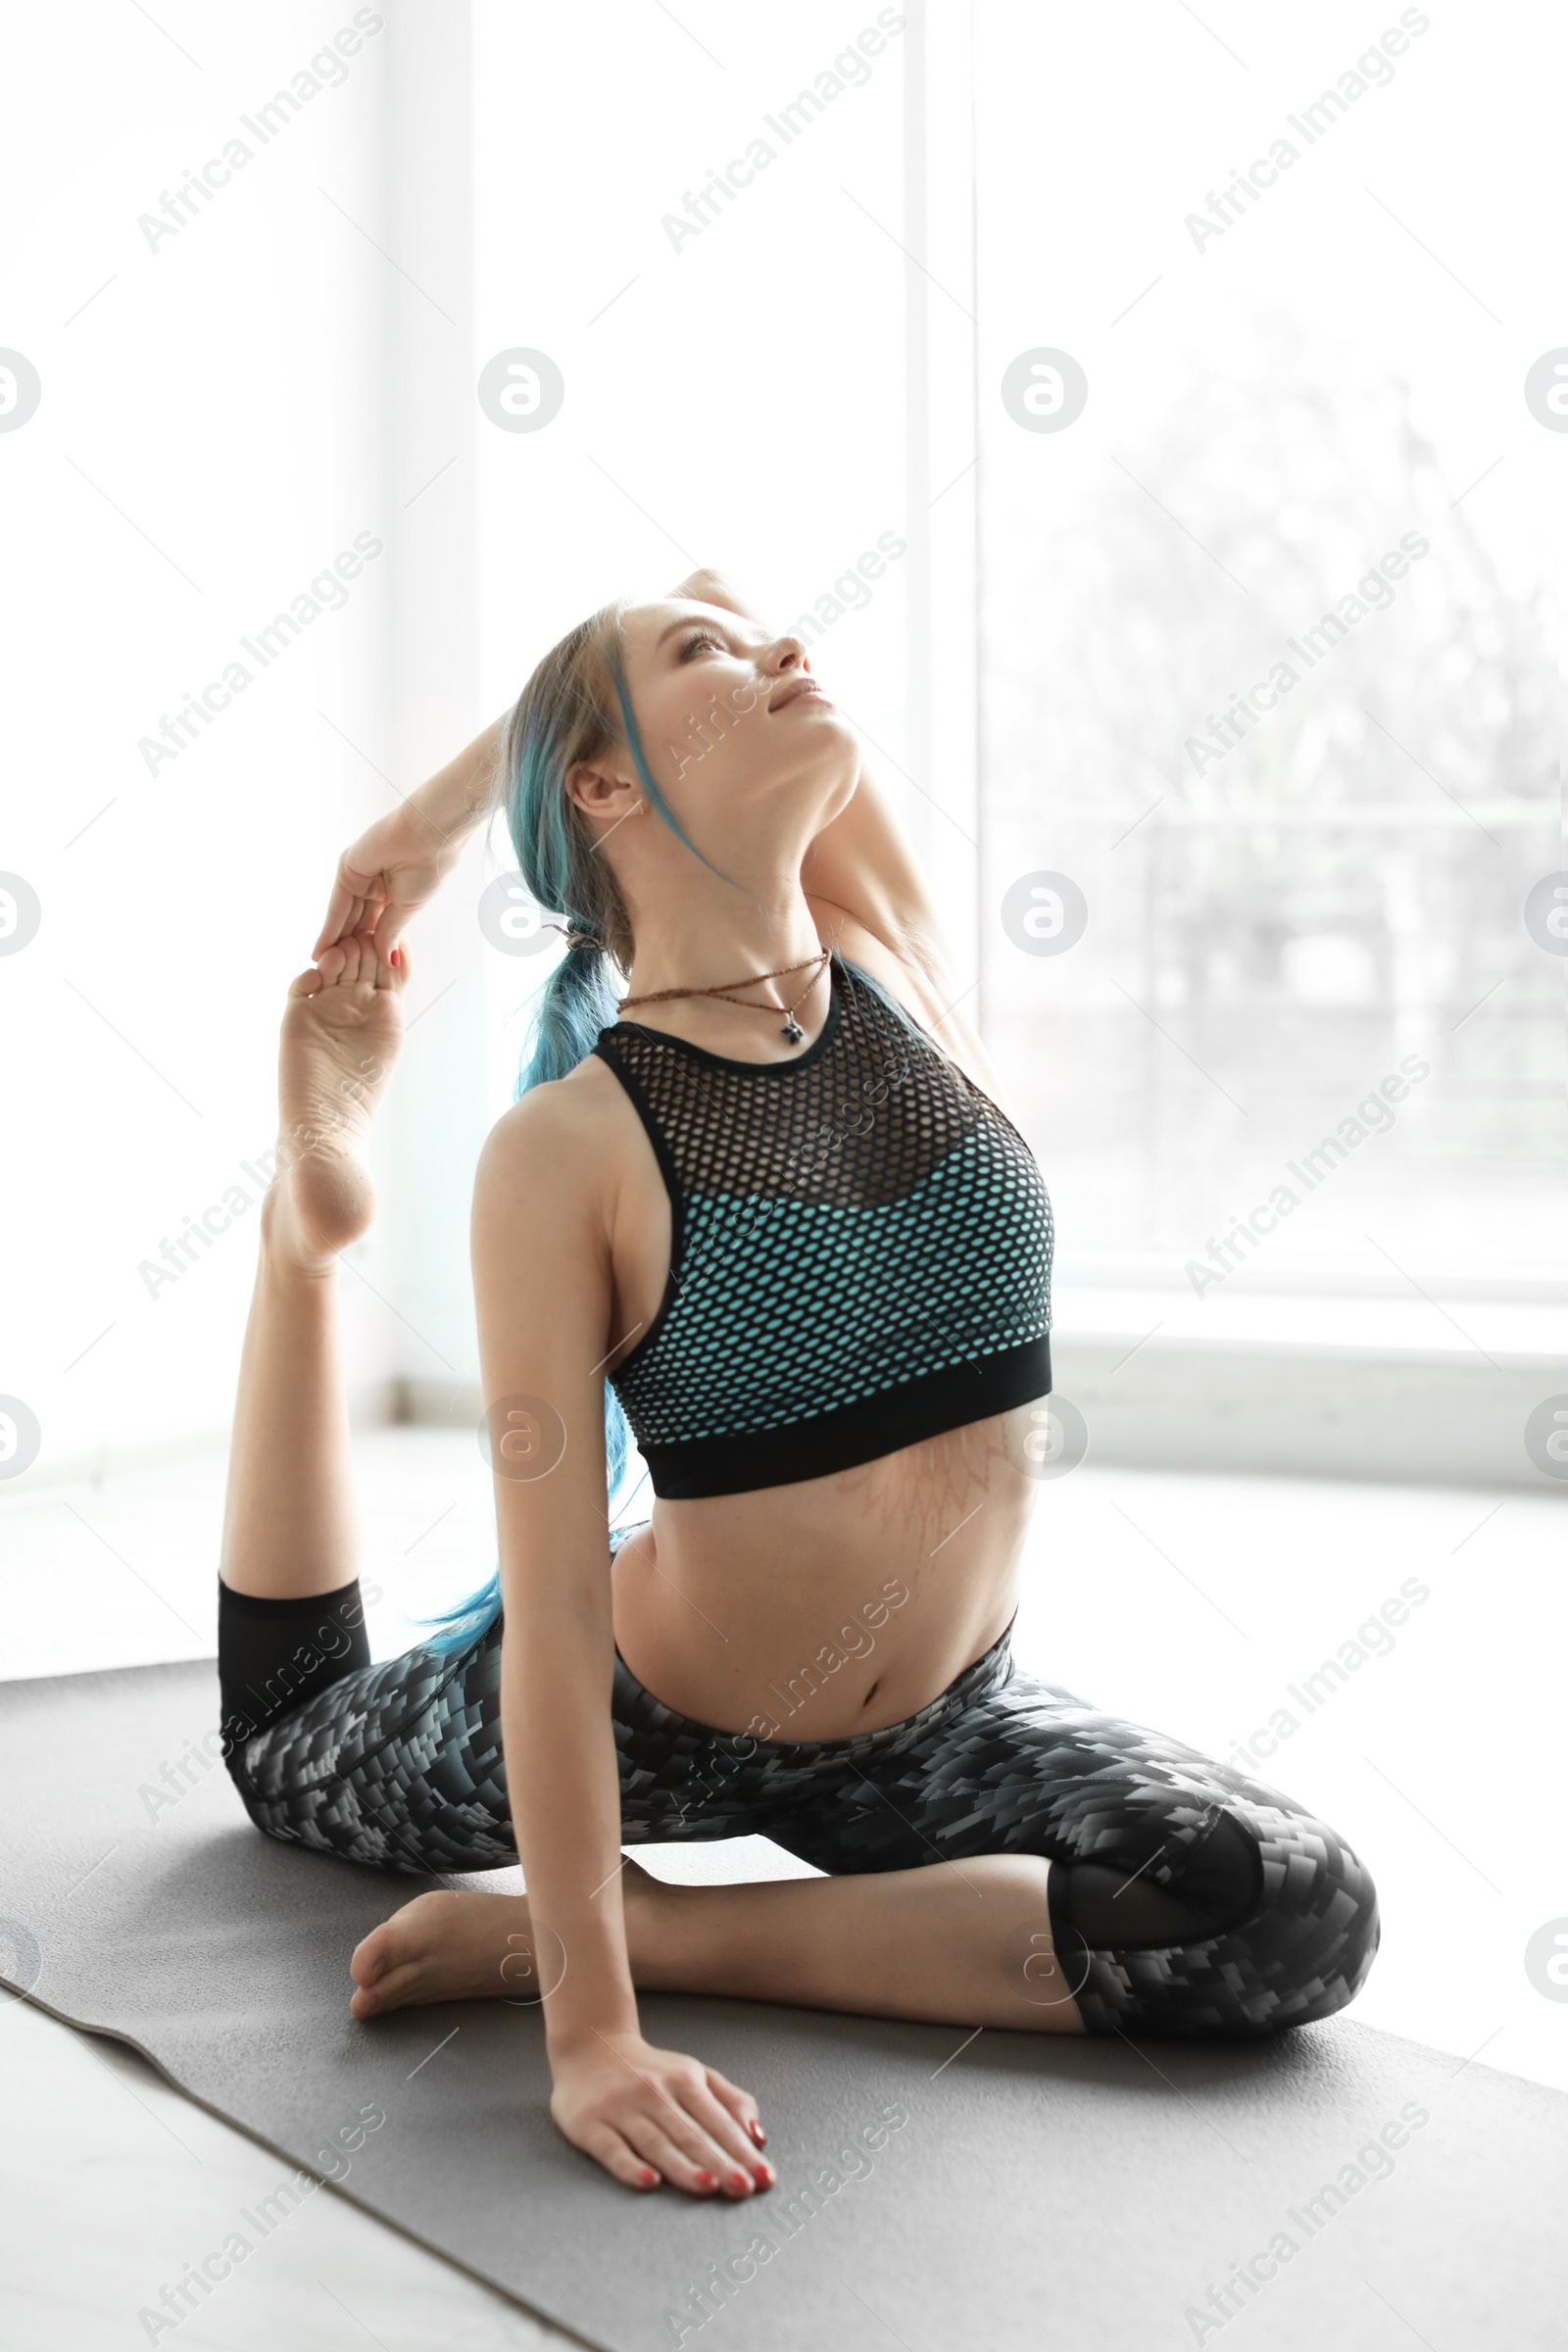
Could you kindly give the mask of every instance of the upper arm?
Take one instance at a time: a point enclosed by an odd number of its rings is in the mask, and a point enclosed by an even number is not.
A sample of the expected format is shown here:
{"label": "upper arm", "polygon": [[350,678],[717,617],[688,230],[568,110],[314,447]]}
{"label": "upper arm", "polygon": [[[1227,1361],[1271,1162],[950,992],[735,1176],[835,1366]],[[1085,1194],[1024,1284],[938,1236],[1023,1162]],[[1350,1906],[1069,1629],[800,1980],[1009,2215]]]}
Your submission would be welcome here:
{"label": "upper arm", "polygon": [[[868,774],[863,763],[851,803],[813,839],[803,865],[803,881],[808,893],[838,906],[904,959],[939,967],[945,955],[940,922],[920,870],[880,788]],[[703,601],[767,627],[723,574],[702,566],[677,585],[670,594]],[[933,968],[932,978],[938,986],[946,975]]]}
{"label": "upper arm", "polygon": [[820,938],[837,946],[845,957],[881,983],[956,1063],[1010,1117],[1010,1106],[1000,1078],[975,1029],[963,1016],[964,997],[956,986],[948,986],[942,973],[890,949],[878,935],[843,909],[808,894],[808,901]]}
{"label": "upper arm", "polygon": [[503,1603],[555,1606],[608,1617],[610,1589],[603,1367],[612,1306],[603,1151],[597,1148],[592,1101],[564,1081],[534,1091],[497,1122],[481,1152],[474,1185],[471,1249],[481,1370],[495,1484]]}
{"label": "upper arm", "polygon": [[820,935],[826,938],[837,920],[845,954],[892,989],[935,1039],[1004,1109],[1007,1107],[1000,1080],[973,1023],[974,975],[956,971],[941,921],[914,858],[881,791],[863,769],[848,807],[815,838],[804,860],[802,878]]}
{"label": "upper arm", "polygon": [[[868,772],[863,761],[850,804],[812,840],[802,865],[802,884],[823,939],[839,930],[844,954],[891,988],[952,1056],[1005,1109],[1000,1081],[975,1028],[960,1008],[971,999],[970,977],[956,974],[938,911],[910,848],[880,786]],[[752,620],[760,619],[724,575],[704,566],[671,592],[714,605]]]}
{"label": "upper arm", "polygon": [[885,795],[863,764],[852,800],[813,839],[803,861],[802,882],[808,895],[840,906],[893,954],[925,973],[932,987],[940,991],[952,980],[951,961],[941,922],[923,876]]}

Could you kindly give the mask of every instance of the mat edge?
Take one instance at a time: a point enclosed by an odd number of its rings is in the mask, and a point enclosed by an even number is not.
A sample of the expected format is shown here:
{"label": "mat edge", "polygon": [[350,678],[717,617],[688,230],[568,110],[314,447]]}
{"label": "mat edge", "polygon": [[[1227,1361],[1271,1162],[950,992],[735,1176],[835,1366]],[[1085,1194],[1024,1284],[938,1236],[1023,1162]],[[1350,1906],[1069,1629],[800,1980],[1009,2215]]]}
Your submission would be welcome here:
{"label": "mat edge", "polygon": [[172,2073],[148,2048],[122,2030],[89,2025],[55,2008],[34,1993],[22,1988],[0,1971],[0,1987],[55,2022],[76,2031],[118,2042],[140,2055],[162,2081],[202,2112],[299,2171],[305,2172],[348,2205],[525,2313],[530,2318],[545,2324],[587,2352],[626,2352],[624,2347],[587,2336],[546,2307],[530,2303],[509,2287],[466,2262],[318,2171],[261,2132],[212,2104]]}

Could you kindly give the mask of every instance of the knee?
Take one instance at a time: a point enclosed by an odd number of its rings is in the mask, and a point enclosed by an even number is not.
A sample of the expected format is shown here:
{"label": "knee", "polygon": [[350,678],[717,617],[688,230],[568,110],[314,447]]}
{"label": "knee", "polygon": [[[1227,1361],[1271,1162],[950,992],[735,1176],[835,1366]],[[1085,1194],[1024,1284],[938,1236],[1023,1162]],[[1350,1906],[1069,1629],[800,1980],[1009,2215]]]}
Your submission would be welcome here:
{"label": "knee", "polygon": [[1147,1812],[1136,1824],[1136,1835],[1118,1838],[1114,1859],[1088,1857],[1058,1867],[1058,1907],[1063,1918],[1092,1943],[1126,1950],[1200,1943],[1238,1929],[1256,1915],[1265,1900],[1266,1877],[1259,1840],[1251,1822],[1219,1805],[1179,1798]]}
{"label": "knee", "polygon": [[1208,1824],[1164,1822],[1165,1851],[1136,1879],[1093,1862],[1068,1865],[1054,1908],[1067,1934],[1075,1930],[1092,1949],[1080,2006],[1091,2032],[1129,2026],[1199,2038],[1254,2037],[1331,2017],[1353,2000],[1373,1963],[1380,1934],[1377,1895],[1370,1874],[1352,1848],[1323,1822],[1292,1809],[1231,1797]]}
{"label": "knee", "polygon": [[1166,1886],[1170,1894],[1187,1906],[1195,1922],[1194,1935],[1215,1936],[1240,1929],[1256,1916],[1267,1900],[1267,1876],[1260,1838],[1255,1825],[1245,1816],[1223,1808],[1198,1827],[1177,1850]]}
{"label": "knee", "polygon": [[1347,2007],[1363,1985],[1379,1947],[1381,1929],[1377,1890],[1370,1873],[1353,1848],[1326,1823],[1305,1814],[1276,1813],[1242,1822],[1259,1871],[1260,1892],[1255,1908],[1221,1940],[1225,1968],[1237,1972],[1239,2007],[1253,2030],[1269,2031],[1323,2021]]}

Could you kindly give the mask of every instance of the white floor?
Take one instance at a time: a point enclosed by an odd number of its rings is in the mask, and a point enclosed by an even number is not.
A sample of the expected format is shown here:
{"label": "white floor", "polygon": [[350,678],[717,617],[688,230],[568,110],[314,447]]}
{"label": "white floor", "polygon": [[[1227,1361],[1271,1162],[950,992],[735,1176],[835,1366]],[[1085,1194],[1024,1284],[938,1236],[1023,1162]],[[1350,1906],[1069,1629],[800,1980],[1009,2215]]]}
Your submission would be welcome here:
{"label": "white floor", "polygon": [[[1525,1945],[1545,1922],[1568,1919],[1568,1848],[1562,1833],[1560,1665],[1566,1641],[1562,1501],[1550,1495],[1096,1470],[1087,1466],[1041,1490],[1015,1643],[1021,1661],[1100,1704],[1224,1758],[1275,1719],[1278,1749],[1249,1767],[1341,1827],[1370,1864],[1383,1895],[1384,1944],[1354,2016],[1446,2051],[1568,2089],[1568,2003],[1538,1991],[1525,1971]],[[215,2217],[266,2190],[275,2160],[168,2088],[132,2054],[0,2001],[0,2050],[11,2089],[5,2215],[17,2233],[0,2319],[5,2344],[95,2346],[141,2340],[134,2314]],[[5,1678],[213,1654],[223,1458],[215,1452],[171,1467],[0,1497]],[[226,2347],[483,2347],[564,2341],[336,2198],[320,2197],[233,2292],[234,2306],[185,2323],[180,2341]],[[368,1434],[357,1446],[373,1653],[387,1656],[420,1637],[415,1614],[444,1607],[486,1577],[495,1557],[487,1472],[471,1437],[402,1428]],[[1425,1593],[1393,1634],[1367,1633],[1364,1662],[1325,1697],[1304,1687],[1406,1583]],[[794,1863],[750,1839],[744,1848],[653,1854],[654,1867],[738,1876]]]}
{"label": "white floor", "polygon": [[[140,2311],[157,2306],[162,2289],[235,2228],[235,2215],[269,2194],[290,2171],[276,2156],[186,2099],[127,2046],[61,2026],[24,2002],[0,1996],[0,2080],[4,2081],[6,2125],[0,2161],[1,2242],[0,2341],[8,2352],[127,2352],[150,2341]],[[305,2201],[174,2334],[151,2333],[185,2352],[522,2352],[575,2342],[334,2194],[322,2192]]]}

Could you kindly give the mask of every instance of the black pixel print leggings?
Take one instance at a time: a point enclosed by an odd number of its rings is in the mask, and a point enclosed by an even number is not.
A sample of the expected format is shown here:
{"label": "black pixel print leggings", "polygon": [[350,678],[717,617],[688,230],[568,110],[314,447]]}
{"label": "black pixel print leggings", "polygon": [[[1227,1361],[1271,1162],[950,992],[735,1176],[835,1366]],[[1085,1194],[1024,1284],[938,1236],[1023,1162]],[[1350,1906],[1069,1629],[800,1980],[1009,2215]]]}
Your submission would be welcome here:
{"label": "black pixel print leggings", "polygon": [[[1369,1971],[1380,1938],[1376,1888],[1358,1856],[1336,1832],[1275,1789],[1015,1668],[1006,1634],[935,1700],[902,1723],[840,1740],[789,1743],[716,1732],[664,1706],[616,1659],[612,1704],[625,1844],[762,1835],[827,1874],[890,1871],[1002,1852],[1046,1857],[1054,1959],[1039,1937],[1007,1958],[1042,2007],[1071,1995],[1090,2034],[1237,2040],[1329,2018],[1352,1999]],[[371,1665],[356,1583],[312,1601],[260,1601],[220,1589],[220,1659],[226,1762],[253,1823],[266,1834],[397,1874],[478,1872],[516,1863],[501,1737],[501,1621],[460,1650],[424,1644]]]}

